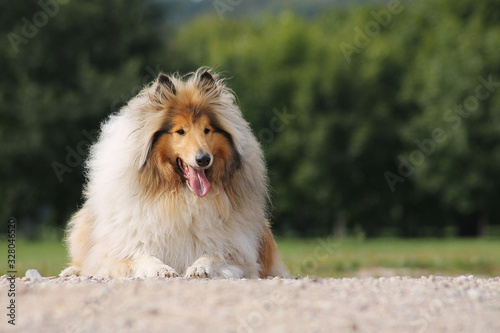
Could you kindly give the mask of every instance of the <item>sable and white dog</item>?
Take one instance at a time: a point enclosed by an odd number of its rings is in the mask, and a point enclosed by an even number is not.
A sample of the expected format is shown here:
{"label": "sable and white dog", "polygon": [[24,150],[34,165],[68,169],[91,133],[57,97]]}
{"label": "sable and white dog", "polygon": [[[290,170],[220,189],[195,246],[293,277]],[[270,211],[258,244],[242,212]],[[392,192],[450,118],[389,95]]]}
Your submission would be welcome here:
{"label": "sable and white dog", "polygon": [[260,146],[235,103],[235,97],[218,75],[207,69],[201,69],[186,78],[161,74],[116,114],[111,116],[103,125],[99,141],[92,147],[87,166],[88,182],[84,192],[85,203],[69,222],[67,241],[72,264],[62,272],[61,276],[74,274],[107,277],[174,277],[180,275],[195,277],[249,278],[287,275],[279,254],[266,217],[268,197],[266,168]]}

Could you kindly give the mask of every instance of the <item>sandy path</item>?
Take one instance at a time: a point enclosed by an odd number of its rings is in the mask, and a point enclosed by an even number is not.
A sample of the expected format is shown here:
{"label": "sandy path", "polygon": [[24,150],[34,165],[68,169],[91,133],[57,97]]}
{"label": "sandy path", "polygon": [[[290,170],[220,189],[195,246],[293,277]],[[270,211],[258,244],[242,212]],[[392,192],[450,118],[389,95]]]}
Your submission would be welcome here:
{"label": "sandy path", "polygon": [[40,282],[16,279],[16,326],[7,325],[7,311],[9,282],[4,275],[0,280],[1,332],[238,332],[451,332],[500,332],[500,278],[478,278],[471,276],[452,277],[407,278],[291,279],[241,280],[191,280],[180,278],[163,280],[109,279],[91,279],[87,277],[45,278]]}

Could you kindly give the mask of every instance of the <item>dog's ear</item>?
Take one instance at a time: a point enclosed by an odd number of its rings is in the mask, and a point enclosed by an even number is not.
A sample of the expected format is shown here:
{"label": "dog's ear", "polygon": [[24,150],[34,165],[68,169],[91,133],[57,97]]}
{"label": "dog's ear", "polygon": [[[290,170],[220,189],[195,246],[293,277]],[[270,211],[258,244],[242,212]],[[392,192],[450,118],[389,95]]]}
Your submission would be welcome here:
{"label": "dog's ear", "polygon": [[176,95],[176,89],[174,84],[171,78],[168,76],[162,73],[160,73],[157,79],[155,84],[156,86],[153,98],[155,101],[160,102],[167,100],[173,95]]}
{"label": "dog's ear", "polygon": [[208,71],[204,71],[198,78],[198,82],[197,83],[199,87],[207,93],[219,92],[218,91],[218,85],[213,75]]}
{"label": "dog's ear", "polygon": [[176,90],[175,86],[172,81],[170,77],[162,73],[160,73],[157,79],[158,84],[157,87],[157,92],[163,88],[167,89],[170,93],[174,95],[176,94]]}

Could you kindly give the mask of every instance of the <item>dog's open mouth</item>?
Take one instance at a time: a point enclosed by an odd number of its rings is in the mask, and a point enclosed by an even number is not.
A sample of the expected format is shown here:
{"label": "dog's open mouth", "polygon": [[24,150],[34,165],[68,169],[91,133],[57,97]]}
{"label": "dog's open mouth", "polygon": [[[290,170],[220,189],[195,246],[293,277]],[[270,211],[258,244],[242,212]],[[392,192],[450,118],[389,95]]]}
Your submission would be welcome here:
{"label": "dog's open mouth", "polygon": [[177,163],[180,169],[187,181],[189,187],[196,195],[200,197],[204,197],[208,192],[210,188],[210,183],[207,178],[205,172],[205,168],[192,168],[189,164],[185,163],[181,158],[177,158]]}

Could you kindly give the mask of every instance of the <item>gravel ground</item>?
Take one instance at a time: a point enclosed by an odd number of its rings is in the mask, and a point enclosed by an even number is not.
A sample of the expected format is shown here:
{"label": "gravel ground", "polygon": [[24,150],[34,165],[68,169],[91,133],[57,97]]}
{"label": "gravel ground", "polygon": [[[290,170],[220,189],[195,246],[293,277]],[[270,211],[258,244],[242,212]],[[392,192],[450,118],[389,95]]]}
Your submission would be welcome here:
{"label": "gravel ground", "polygon": [[32,274],[31,278],[16,278],[16,327],[7,324],[10,282],[5,275],[0,278],[0,302],[2,310],[0,332],[243,332],[435,332],[500,332],[500,278],[479,278],[472,276],[446,277],[433,276],[416,279],[407,277],[375,278],[270,279],[258,280],[186,279],[182,278],[166,279],[101,279],[85,277],[43,278]]}

